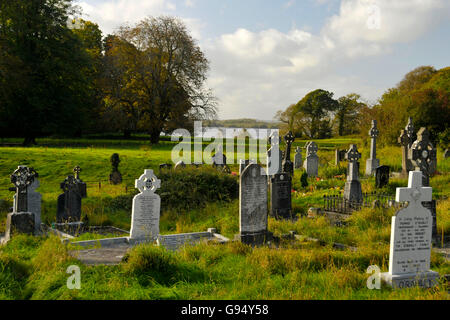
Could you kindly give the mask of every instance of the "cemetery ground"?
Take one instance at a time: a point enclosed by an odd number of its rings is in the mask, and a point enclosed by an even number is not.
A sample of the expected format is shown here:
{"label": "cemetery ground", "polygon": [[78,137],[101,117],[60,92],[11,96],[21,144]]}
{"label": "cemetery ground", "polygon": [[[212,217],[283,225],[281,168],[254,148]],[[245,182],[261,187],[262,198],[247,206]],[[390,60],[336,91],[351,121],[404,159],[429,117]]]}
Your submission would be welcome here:
{"label": "cemetery ground", "polygon": [[[308,178],[309,187],[302,187],[300,181],[302,170],[294,171],[292,204],[298,219],[294,221],[278,221],[269,217],[269,230],[283,239],[277,247],[252,248],[239,242],[223,244],[201,244],[173,252],[149,244],[137,246],[127,254],[118,266],[85,265],[71,256],[68,247],[55,236],[46,237],[16,236],[6,246],[0,247],[0,299],[271,299],[449,299],[448,284],[443,281],[437,288],[393,290],[383,284],[381,290],[369,290],[366,285],[369,275],[365,272],[370,265],[378,265],[383,273],[388,270],[391,219],[396,210],[366,208],[356,212],[337,225],[324,216],[306,218],[309,207],[323,207],[323,196],[341,193],[345,183],[346,161],[339,166],[334,165],[334,148],[347,149],[351,143],[357,143],[364,160],[368,158],[369,146],[364,146],[359,138],[348,137],[340,139],[318,140],[320,163],[319,178]],[[82,217],[87,216],[90,226],[113,226],[129,231],[132,197],[139,192],[134,188],[134,180],[141,175],[144,169],[153,169],[163,184],[159,192],[162,199],[160,229],[161,234],[200,232],[213,228],[231,240],[239,232],[238,165],[231,166],[232,175],[224,174],[207,166],[176,171],[159,171],[159,164],[170,163],[172,147],[177,143],[165,140],[156,146],[149,146],[145,140],[122,140],[112,137],[98,139],[65,140],[61,139],[37,139],[40,146],[27,148],[12,146],[0,147],[0,233],[4,232],[6,216],[12,204],[9,176],[20,165],[32,166],[39,174],[43,224],[51,225],[55,221],[57,196],[61,193],[59,185],[76,165],[82,167],[81,178],[86,183],[88,196],[82,202]],[[443,150],[438,150],[438,172],[431,180],[433,198],[437,200],[437,231],[444,236],[445,247],[449,248],[450,222],[450,159],[443,159]],[[401,147],[392,146],[378,149],[378,157],[383,165],[389,165],[394,172],[401,172]],[[108,179],[111,169],[109,159],[113,153],[119,153],[121,161],[119,169],[123,176],[123,184],[115,186],[109,184]],[[450,260],[433,249],[430,268],[441,275],[450,274]],[[81,269],[81,290],[69,290],[66,286],[68,275],[66,271],[69,265],[78,265]],[[407,186],[407,179],[390,178],[390,184],[380,191],[395,195],[395,188]],[[361,178],[363,192],[375,192],[374,178]],[[115,235],[84,234],[81,239],[93,239]],[[296,140],[292,149],[305,146],[306,141]],[[293,239],[285,236],[294,230],[298,236]],[[363,177],[365,163],[361,161],[360,173]],[[336,243],[349,246],[345,248],[336,248]],[[8,139],[7,144],[16,142]]]}

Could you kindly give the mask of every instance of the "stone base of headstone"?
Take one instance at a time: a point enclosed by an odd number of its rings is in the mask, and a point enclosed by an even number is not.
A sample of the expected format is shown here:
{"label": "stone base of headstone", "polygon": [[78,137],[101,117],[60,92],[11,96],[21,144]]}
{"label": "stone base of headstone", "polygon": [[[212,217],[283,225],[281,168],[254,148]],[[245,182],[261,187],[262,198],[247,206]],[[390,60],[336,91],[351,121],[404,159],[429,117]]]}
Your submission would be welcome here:
{"label": "stone base of headstone", "polygon": [[419,274],[414,273],[410,274],[394,275],[387,273],[381,273],[381,279],[390,286],[395,289],[413,288],[418,286],[422,288],[431,288],[436,286],[439,282],[439,273],[432,271],[430,271],[425,273]]}
{"label": "stone base of headstone", "polygon": [[26,234],[33,235],[35,231],[35,217],[33,213],[27,212],[21,212],[17,213],[10,213],[7,215],[6,230],[4,240],[4,242],[10,241],[11,237],[17,234]]}
{"label": "stone base of headstone", "polygon": [[239,241],[245,244],[252,246],[261,246],[273,240],[273,235],[271,232],[267,231],[260,231],[262,232],[250,233],[242,233],[235,235],[234,241]]}
{"label": "stone base of headstone", "polygon": [[84,222],[74,222],[72,223],[55,223],[54,225],[54,229],[58,230],[67,234],[73,235],[77,235],[86,231],[87,227]]}
{"label": "stone base of headstone", "polygon": [[350,182],[348,180],[345,185],[344,194],[344,199],[351,202],[362,202],[363,198],[362,194],[362,190],[360,181],[354,180]]}
{"label": "stone base of headstone", "polygon": [[374,174],[377,167],[378,168],[380,165],[380,160],[378,159],[367,159],[366,164],[366,170],[365,174],[368,176],[370,176]]}

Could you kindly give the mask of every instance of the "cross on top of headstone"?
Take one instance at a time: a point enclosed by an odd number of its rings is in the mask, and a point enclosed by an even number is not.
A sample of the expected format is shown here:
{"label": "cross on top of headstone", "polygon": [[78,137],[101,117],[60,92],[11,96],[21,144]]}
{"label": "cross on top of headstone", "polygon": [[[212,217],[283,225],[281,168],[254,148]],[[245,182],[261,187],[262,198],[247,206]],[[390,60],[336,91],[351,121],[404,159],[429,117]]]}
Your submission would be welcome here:
{"label": "cross on top of headstone", "polygon": [[38,176],[37,172],[32,168],[29,168],[25,166],[18,166],[18,169],[15,170],[11,176],[11,183],[13,183],[14,184],[16,188],[23,189],[32,184],[36,176],[37,178]]}
{"label": "cross on top of headstone", "polygon": [[409,207],[415,207],[422,206],[422,202],[432,201],[432,187],[422,187],[422,171],[411,171],[409,174],[409,179],[408,188],[397,188],[396,199],[397,202],[409,202]]}
{"label": "cross on top of headstone", "polygon": [[155,191],[161,187],[161,180],[158,179],[155,175],[153,171],[153,170],[148,169],[144,171],[144,173],[139,179],[135,180],[135,186],[141,193],[148,192],[154,193]]}
{"label": "cross on top of headstone", "polygon": [[316,154],[318,151],[318,147],[316,143],[314,142],[309,142],[306,146],[306,151],[308,156]]}
{"label": "cross on top of headstone", "polygon": [[405,128],[406,133],[407,133],[410,139],[413,139],[414,131],[415,129],[413,124],[412,119],[413,118],[409,117],[408,122]]}
{"label": "cross on top of headstone", "polygon": [[361,160],[362,154],[358,152],[357,147],[355,144],[352,144],[346,154],[346,160],[348,160],[350,162],[357,162],[360,158]]}
{"label": "cross on top of headstone", "polygon": [[410,139],[408,135],[406,130],[401,130],[401,134],[398,139],[398,143],[403,146],[408,146]]}
{"label": "cross on top of headstone", "polygon": [[379,130],[377,128],[377,122],[376,120],[372,120],[372,127],[369,132],[370,137],[373,138],[374,138],[378,137],[379,133]]}
{"label": "cross on top of headstone", "polygon": [[79,178],[79,174],[80,174],[82,170],[80,166],[76,166],[73,170],[74,174],[75,174],[75,178],[76,180],[80,180]]}
{"label": "cross on top of headstone", "polygon": [[421,128],[417,134],[418,140],[414,142],[411,148],[412,153],[411,158],[417,167],[418,167],[422,170],[426,170],[436,161],[437,155],[436,150],[433,146],[429,139],[429,131],[425,128]]}
{"label": "cross on top of headstone", "polygon": [[78,181],[77,183],[77,179],[74,176],[70,175],[60,184],[60,188],[65,192],[73,188],[77,187]]}
{"label": "cross on top of headstone", "polygon": [[284,137],[284,139],[287,145],[288,143],[289,145],[293,143],[295,139],[295,137],[291,131],[289,131]]}

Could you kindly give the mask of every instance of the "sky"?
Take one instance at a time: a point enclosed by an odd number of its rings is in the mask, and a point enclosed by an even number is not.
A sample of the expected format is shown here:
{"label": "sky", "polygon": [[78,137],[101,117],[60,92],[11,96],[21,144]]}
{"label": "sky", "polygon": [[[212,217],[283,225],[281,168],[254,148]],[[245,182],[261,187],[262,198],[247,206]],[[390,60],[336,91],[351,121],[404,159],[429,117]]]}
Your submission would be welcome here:
{"label": "sky", "polygon": [[210,68],[205,86],[212,89],[218,100],[218,119],[252,118],[262,120],[273,120],[277,110],[283,110],[302,99],[309,92],[316,89],[323,89],[334,93],[335,99],[350,93],[359,93],[367,103],[375,103],[387,89],[394,87],[408,72],[419,66],[430,65],[438,69],[449,66],[450,48],[450,0],[237,0],[78,0],[77,4],[82,8],[84,18],[97,23],[105,35],[112,33],[120,26],[126,24],[133,25],[148,16],[170,15],[182,19],[210,62]]}

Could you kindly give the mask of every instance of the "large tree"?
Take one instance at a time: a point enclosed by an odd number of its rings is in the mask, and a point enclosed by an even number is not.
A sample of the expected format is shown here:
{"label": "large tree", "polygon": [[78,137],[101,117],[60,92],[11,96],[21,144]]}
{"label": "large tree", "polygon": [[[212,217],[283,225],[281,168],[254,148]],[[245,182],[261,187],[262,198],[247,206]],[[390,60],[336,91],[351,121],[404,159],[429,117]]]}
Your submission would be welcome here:
{"label": "large tree", "polygon": [[81,40],[68,26],[69,17],[74,13],[71,0],[42,0],[30,1],[11,0],[0,2],[0,130],[3,135],[24,136],[24,145],[34,143],[37,136],[44,134],[60,134],[71,135],[79,131],[82,120],[82,115],[86,105],[86,97],[90,97],[89,77],[85,71],[91,63],[89,55],[85,51]]}
{"label": "large tree", "polygon": [[210,91],[203,88],[209,66],[208,61],[194,40],[189,34],[183,22],[176,18],[163,16],[156,18],[147,18],[133,27],[124,26],[111,38],[111,44],[106,53],[107,86],[105,101],[105,115],[112,110],[125,116],[139,129],[147,131],[150,135],[150,143],[158,143],[162,131],[171,131],[175,125],[189,126],[190,120],[210,118],[216,114],[215,101]]}
{"label": "large tree", "polygon": [[339,136],[345,136],[343,135],[358,133],[360,130],[360,116],[362,111],[366,105],[360,101],[361,96],[355,93],[351,93],[338,99],[338,105],[335,114],[335,120],[336,130]]}

